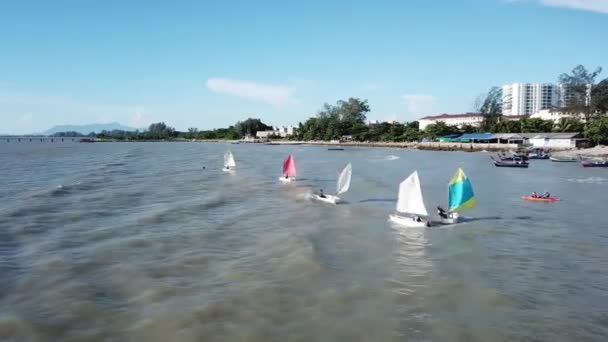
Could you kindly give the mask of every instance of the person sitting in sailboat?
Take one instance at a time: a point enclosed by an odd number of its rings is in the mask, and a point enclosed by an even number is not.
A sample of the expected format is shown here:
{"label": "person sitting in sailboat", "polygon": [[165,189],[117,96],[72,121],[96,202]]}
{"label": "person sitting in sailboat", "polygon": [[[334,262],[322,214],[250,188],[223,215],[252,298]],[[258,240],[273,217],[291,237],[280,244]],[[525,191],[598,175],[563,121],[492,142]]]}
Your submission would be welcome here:
{"label": "person sitting in sailboat", "polygon": [[543,195],[542,194],[542,198],[550,198],[550,193],[546,191],[545,191]]}
{"label": "person sitting in sailboat", "polygon": [[538,198],[539,197],[537,193],[534,191],[531,195],[532,198]]}
{"label": "person sitting in sailboat", "polygon": [[322,198],[326,198],[326,196],[324,194],[323,189],[320,189],[319,192],[319,197]]}
{"label": "person sitting in sailboat", "polygon": [[448,216],[445,210],[446,209],[443,209],[439,204],[437,207],[438,212],[437,212],[440,217],[443,218],[448,218]]}

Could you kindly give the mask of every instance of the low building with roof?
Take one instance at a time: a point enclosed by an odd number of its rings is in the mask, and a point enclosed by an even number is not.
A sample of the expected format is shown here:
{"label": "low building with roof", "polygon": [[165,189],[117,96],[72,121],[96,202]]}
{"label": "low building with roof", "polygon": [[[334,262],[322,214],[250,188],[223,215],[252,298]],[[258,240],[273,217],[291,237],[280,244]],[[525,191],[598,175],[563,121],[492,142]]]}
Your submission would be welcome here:
{"label": "low building with roof", "polygon": [[492,139],[497,141],[497,143],[512,144],[524,144],[526,140],[526,138],[520,134],[518,133],[497,133],[492,135]]}
{"label": "low building with roof", "polygon": [[480,125],[483,120],[483,116],[479,113],[465,113],[463,114],[444,114],[432,116],[428,116],[418,119],[419,125],[419,130],[424,130],[427,126],[431,124],[435,124],[440,121],[445,123],[447,125],[451,125],[461,127],[464,125],[468,125],[476,127]]}
{"label": "low building with roof", "polygon": [[564,133],[522,133],[518,134],[526,139],[530,145],[536,148],[547,148],[568,149],[580,147],[584,147],[588,145],[588,139],[584,138],[582,133],[572,132],[566,132]]}

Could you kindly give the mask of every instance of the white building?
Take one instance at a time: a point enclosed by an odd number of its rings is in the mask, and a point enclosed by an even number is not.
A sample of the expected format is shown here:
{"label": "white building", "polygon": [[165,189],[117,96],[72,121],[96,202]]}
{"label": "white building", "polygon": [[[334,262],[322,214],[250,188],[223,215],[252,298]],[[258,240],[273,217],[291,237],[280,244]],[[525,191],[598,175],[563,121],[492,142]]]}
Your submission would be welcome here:
{"label": "white building", "polygon": [[575,148],[584,145],[587,141],[587,139],[582,138],[582,134],[578,133],[522,133],[521,136],[528,138],[528,143],[536,148],[551,148],[566,149]]}
{"label": "white building", "polygon": [[551,120],[555,123],[559,122],[561,118],[576,118],[582,121],[586,121],[583,113],[578,113],[580,114],[555,111],[545,110],[541,110],[531,115],[530,118],[539,118],[545,120]]}
{"label": "white building", "polygon": [[419,129],[424,130],[428,125],[437,123],[441,121],[448,125],[454,125],[460,127],[464,125],[468,125],[478,127],[483,120],[483,116],[478,113],[466,113],[464,114],[445,114],[433,116],[427,116],[419,119]]}
{"label": "white building", "polygon": [[255,134],[257,138],[263,138],[261,139],[268,138],[274,136],[284,138],[291,136],[294,132],[294,127],[290,125],[288,126],[277,126],[272,128],[274,129],[265,131],[259,131]]}
{"label": "white building", "polygon": [[511,116],[530,115],[542,110],[558,107],[560,103],[560,88],[554,84],[546,83],[515,83],[502,86],[503,115]]}

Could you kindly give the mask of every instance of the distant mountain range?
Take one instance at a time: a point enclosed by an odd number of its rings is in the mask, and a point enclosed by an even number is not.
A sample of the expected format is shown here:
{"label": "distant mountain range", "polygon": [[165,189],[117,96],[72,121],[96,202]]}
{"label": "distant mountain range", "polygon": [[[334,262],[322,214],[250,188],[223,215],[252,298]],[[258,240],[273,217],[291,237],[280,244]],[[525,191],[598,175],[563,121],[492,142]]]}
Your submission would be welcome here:
{"label": "distant mountain range", "polygon": [[114,123],[100,124],[72,125],[58,125],[51,128],[43,133],[45,135],[49,135],[54,134],[60,132],[66,132],[71,131],[78,132],[83,134],[87,134],[92,132],[99,133],[104,130],[110,131],[113,130],[136,131],[136,128],[124,126],[117,122],[112,122]]}

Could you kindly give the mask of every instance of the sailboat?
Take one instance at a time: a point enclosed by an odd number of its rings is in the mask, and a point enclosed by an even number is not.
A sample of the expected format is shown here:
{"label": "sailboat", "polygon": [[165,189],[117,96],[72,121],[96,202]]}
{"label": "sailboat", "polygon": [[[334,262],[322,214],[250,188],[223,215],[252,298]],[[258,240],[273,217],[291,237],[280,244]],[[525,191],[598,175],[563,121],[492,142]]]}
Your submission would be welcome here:
{"label": "sailboat", "polygon": [[234,172],[236,167],[236,165],[234,157],[231,151],[227,151],[224,156],[224,164],[223,171],[226,172]]}
{"label": "sailboat", "polygon": [[289,183],[290,182],[295,181],[296,174],[296,170],[295,161],[292,155],[290,154],[283,162],[283,166],[282,177],[279,178],[279,180],[285,183]]}
{"label": "sailboat", "polygon": [[428,213],[425,206],[421,190],[420,182],[417,171],[414,171],[411,175],[406,178],[400,185],[397,205],[395,214],[389,216],[390,220],[398,224],[408,227],[426,227],[430,225],[428,221]]}
{"label": "sailboat", "polygon": [[340,202],[341,199],[337,196],[349,191],[352,175],[352,166],[349,162],[342,171],[339,176],[337,182],[335,195],[323,194],[321,197],[321,194],[315,194],[313,198],[317,199],[317,200],[332,204],[336,204]]}
{"label": "sailboat", "polygon": [[469,209],[475,206],[476,202],[471,182],[465,174],[462,168],[458,168],[448,185],[448,208],[447,217],[441,217],[441,224],[451,224],[458,223],[460,218],[459,213],[461,211]]}

